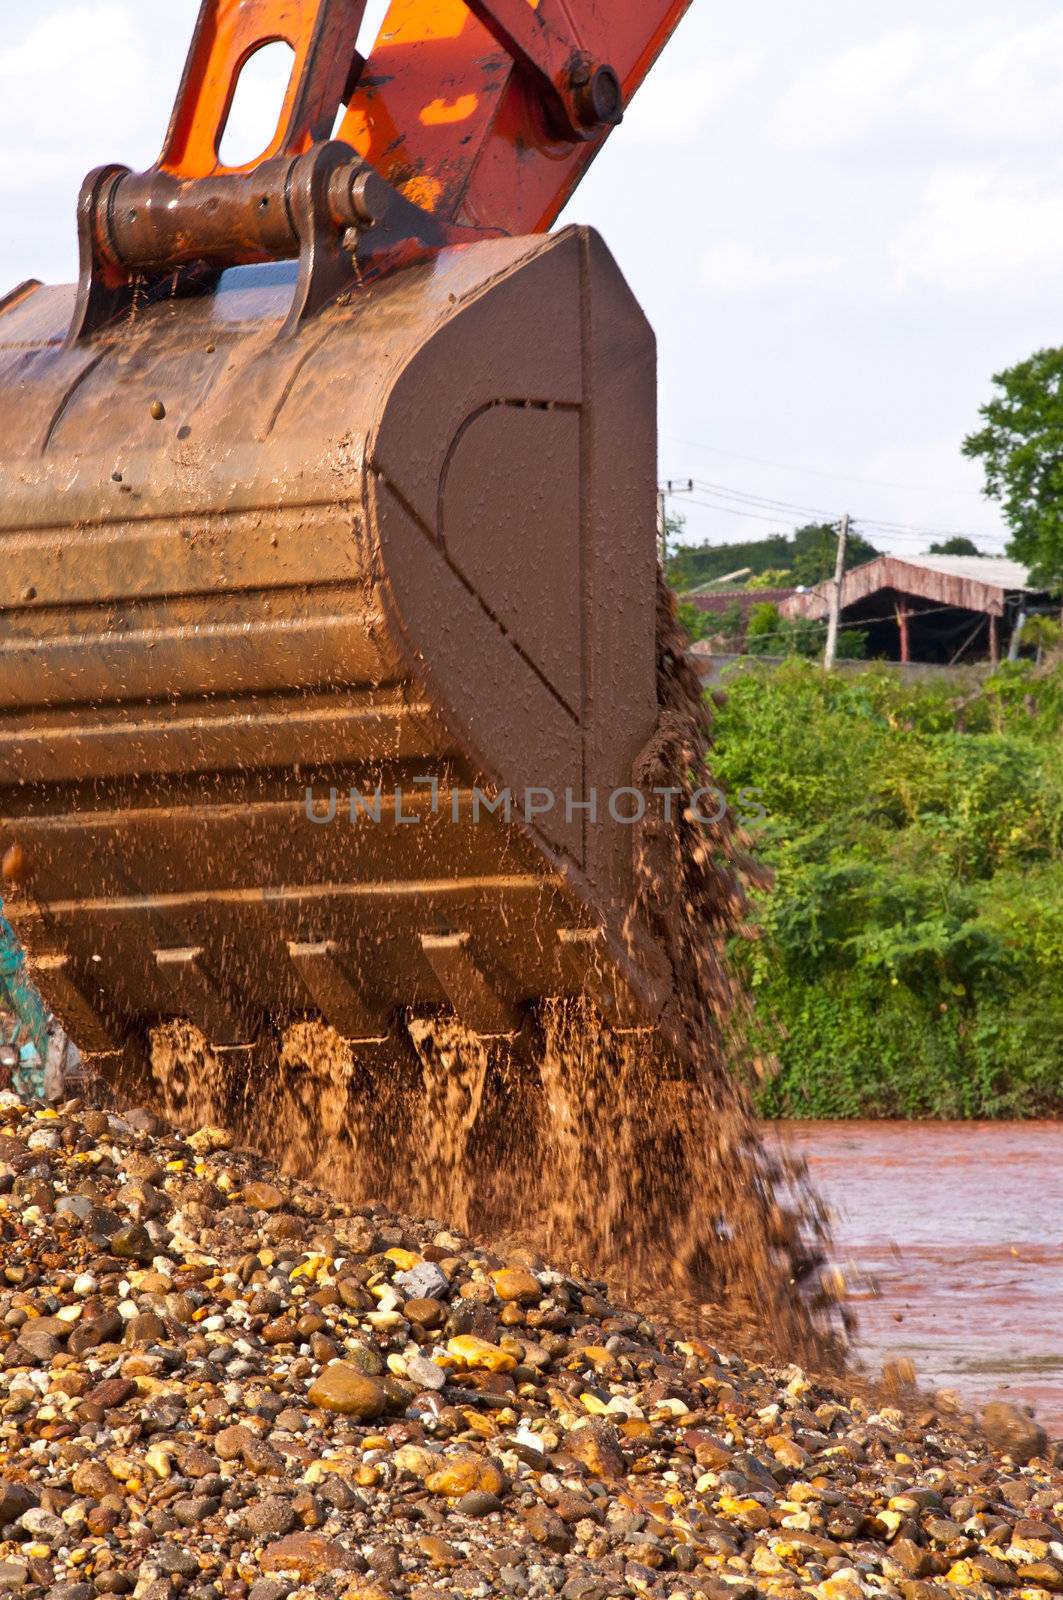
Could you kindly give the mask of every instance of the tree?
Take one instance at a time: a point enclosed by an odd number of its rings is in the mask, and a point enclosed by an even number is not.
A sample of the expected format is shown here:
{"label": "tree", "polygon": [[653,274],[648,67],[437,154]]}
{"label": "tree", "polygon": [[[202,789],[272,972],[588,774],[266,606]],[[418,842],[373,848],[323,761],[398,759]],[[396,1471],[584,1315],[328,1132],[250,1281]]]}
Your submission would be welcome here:
{"label": "tree", "polygon": [[770,602],[759,602],[751,607],[746,627],[746,651],[755,655],[782,655],[786,653],[778,607]]}
{"label": "tree", "polygon": [[[838,525],[829,523],[807,525],[796,530],[792,538],[793,556],[791,568],[795,584],[812,588],[832,578],[835,569],[838,535]],[[851,529],[847,545],[845,567],[847,571],[874,558],[879,552],[858,533]]]}
{"label": "tree", "polygon": [[[778,533],[760,539],[716,545],[709,544],[672,546],[668,564],[668,579],[673,588],[682,594],[740,568],[748,567],[754,576],[769,572],[786,577],[787,582],[811,587],[832,577],[834,571],[837,536],[837,525],[822,523],[799,528],[793,535]],[[846,564],[847,569],[873,559],[879,552],[857,532],[850,532]]]}
{"label": "tree", "polygon": [[677,620],[686,632],[691,643],[695,643],[704,637],[706,632],[706,623],[711,620],[709,614],[689,602],[681,601],[677,605]]}
{"label": "tree", "polygon": [[986,426],[964,439],[963,455],[983,461],[986,496],[1000,502],[1012,535],[1007,552],[1030,567],[1032,581],[1054,591],[1063,585],[1063,348],[1048,348],[992,378],[997,394],[979,410]]}
{"label": "tree", "polygon": [[952,536],[940,542],[931,543],[928,553],[961,556],[978,556],[980,552],[972,540],[965,536]]}

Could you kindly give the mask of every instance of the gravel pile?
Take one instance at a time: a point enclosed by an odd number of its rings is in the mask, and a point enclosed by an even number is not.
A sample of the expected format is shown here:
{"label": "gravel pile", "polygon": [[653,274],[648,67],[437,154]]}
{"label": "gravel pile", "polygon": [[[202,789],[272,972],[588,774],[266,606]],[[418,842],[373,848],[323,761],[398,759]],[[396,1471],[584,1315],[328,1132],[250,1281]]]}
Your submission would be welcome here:
{"label": "gravel pile", "polygon": [[386,1596],[682,1596],[937,1600],[961,1590],[984,1600],[1004,1589],[1030,1598],[1063,1592],[1063,1456],[1028,1416],[1003,1405],[986,1411],[990,1447],[941,1399],[894,1406],[836,1380],[753,1366],[611,1303],[604,1285],[549,1268],[529,1252],[501,1256],[435,1223],[342,1204],[242,1150],[219,1128],[173,1134],[150,1113],[31,1107],[0,1094],[0,1591],[59,1600],[130,1594],[145,1600],[273,1600],[315,1594],[379,1600]]}

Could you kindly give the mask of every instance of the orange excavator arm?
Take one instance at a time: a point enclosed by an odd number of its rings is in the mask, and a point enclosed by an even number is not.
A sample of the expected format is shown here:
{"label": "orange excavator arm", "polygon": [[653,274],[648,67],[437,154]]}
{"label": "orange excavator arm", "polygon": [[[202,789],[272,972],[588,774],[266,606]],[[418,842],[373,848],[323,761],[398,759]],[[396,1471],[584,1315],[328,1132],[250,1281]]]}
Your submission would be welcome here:
{"label": "orange excavator arm", "polygon": [[409,197],[455,224],[513,234],[546,231],[554,222],[689,5],[691,0],[393,0],[373,51],[357,83],[339,133]]}
{"label": "orange excavator arm", "polygon": [[[451,242],[548,231],[691,0],[506,0],[393,0],[369,59],[356,49],[367,0],[203,0],[162,153],[155,167],[140,175],[112,165],[89,174],[80,201],[81,284],[68,343],[78,343],[176,275],[212,272],[229,265],[299,257],[302,273],[288,332],[350,284],[353,272],[364,279]],[[218,154],[241,74],[255,52],[278,40],[292,47],[293,66],[274,132],[256,160],[241,167],[226,166]]]}

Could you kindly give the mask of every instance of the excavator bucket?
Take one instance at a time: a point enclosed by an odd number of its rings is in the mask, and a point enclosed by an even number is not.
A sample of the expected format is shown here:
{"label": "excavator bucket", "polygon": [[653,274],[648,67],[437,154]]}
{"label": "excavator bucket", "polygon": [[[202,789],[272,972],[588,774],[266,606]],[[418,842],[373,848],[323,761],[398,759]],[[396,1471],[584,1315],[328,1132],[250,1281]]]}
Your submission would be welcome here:
{"label": "excavator bucket", "polygon": [[43,996],[84,1051],[112,1052],[160,1018],[187,1017],[217,1046],[247,1045],[267,1029],[316,1012],[349,1039],[385,1039],[403,1011],[449,1006],[476,1032],[515,1033],[524,1007],[541,996],[581,991],[605,953],[614,991],[602,1000],[633,1015],[660,1002],[622,927],[632,894],[633,828],[632,764],[655,727],[654,345],[648,326],[603,245],[591,232],[456,247],[326,311],[296,340],[276,339],[293,287],[283,267],[251,283],[229,273],[212,294],[160,302],[110,336],[64,350],[72,291],[26,288],[0,315],[0,604],[0,813],[9,874],[5,910],[29,950]]}
{"label": "excavator bucket", "polygon": [[[632,917],[641,796],[632,771],[656,724],[655,356],[651,330],[604,245],[591,230],[543,234],[686,4],[659,0],[572,37],[557,1],[401,0],[368,65],[353,51],[364,0],[205,0],[162,159],[145,175],[105,166],[87,178],[79,208],[81,278],[75,289],[27,283],[0,301],[0,823],[4,910],[29,952],[43,998],[90,1060],[118,1065],[160,1021],[187,1018],[217,1050],[245,1050],[308,1017],[388,1057],[418,1014],[448,1012],[483,1038],[518,1040],[543,997],[589,992],[616,1026],[652,1026],[668,999],[672,974],[652,935]],[[275,138],[251,168],[225,168],[216,154],[239,72],[256,47],[288,37],[296,62]],[[414,101],[427,106],[396,138],[382,139]],[[327,140],[342,96],[347,143]],[[459,141],[453,107],[479,106]]]}

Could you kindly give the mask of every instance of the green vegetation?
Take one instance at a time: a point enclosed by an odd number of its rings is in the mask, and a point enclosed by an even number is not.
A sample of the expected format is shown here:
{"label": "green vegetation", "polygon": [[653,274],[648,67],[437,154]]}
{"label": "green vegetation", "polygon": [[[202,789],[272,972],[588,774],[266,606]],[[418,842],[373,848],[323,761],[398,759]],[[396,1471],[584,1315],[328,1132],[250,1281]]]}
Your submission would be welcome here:
{"label": "green vegetation", "polygon": [[[755,577],[769,574],[778,586],[813,586],[834,575],[838,528],[828,523],[809,525],[796,530],[792,535],[776,534],[763,539],[717,545],[705,544],[674,547],[668,562],[668,581],[677,592],[684,593],[734,571],[748,567]],[[850,532],[846,563],[847,569],[874,558],[879,552],[857,532]],[[676,522],[670,525],[674,532],[680,532],[683,524]]]}
{"label": "green vegetation", "polygon": [[961,535],[954,535],[940,542],[930,543],[928,554],[939,554],[961,556],[978,556],[982,553],[974,542],[968,537]]}
{"label": "green vegetation", "polygon": [[962,450],[968,458],[983,460],[987,496],[1000,501],[1012,534],[1008,553],[1029,566],[1035,581],[1052,590],[1063,585],[1063,348],[1044,349],[993,378],[998,393],[979,410],[986,426],[966,438]]}
{"label": "green vegetation", "polygon": [[[797,655],[812,659],[822,658],[827,624],[803,618],[783,618],[774,602],[762,601],[752,604],[744,621],[741,602],[736,597],[720,612],[706,612],[687,600],[677,604],[677,615],[692,643],[707,637],[721,638],[729,651],[774,657]],[[837,654],[840,658],[861,659],[866,655],[867,632],[848,627],[839,633]]]}
{"label": "green vegetation", "polygon": [[731,791],[757,787],[768,817],[756,834],[756,854],[775,871],[775,888],[755,897],[756,940],[736,944],[735,956],[753,987],[762,1046],[778,1055],[780,1070],[761,1092],[767,1114],[816,1117],[1025,1116],[1063,1111],[1063,666],[1057,657],[1038,668],[1031,660],[1006,666],[979,686],[938,678],[912,684],[883,667],[829,675],[804,660],[734,674],[717,725],[716,774]]}

